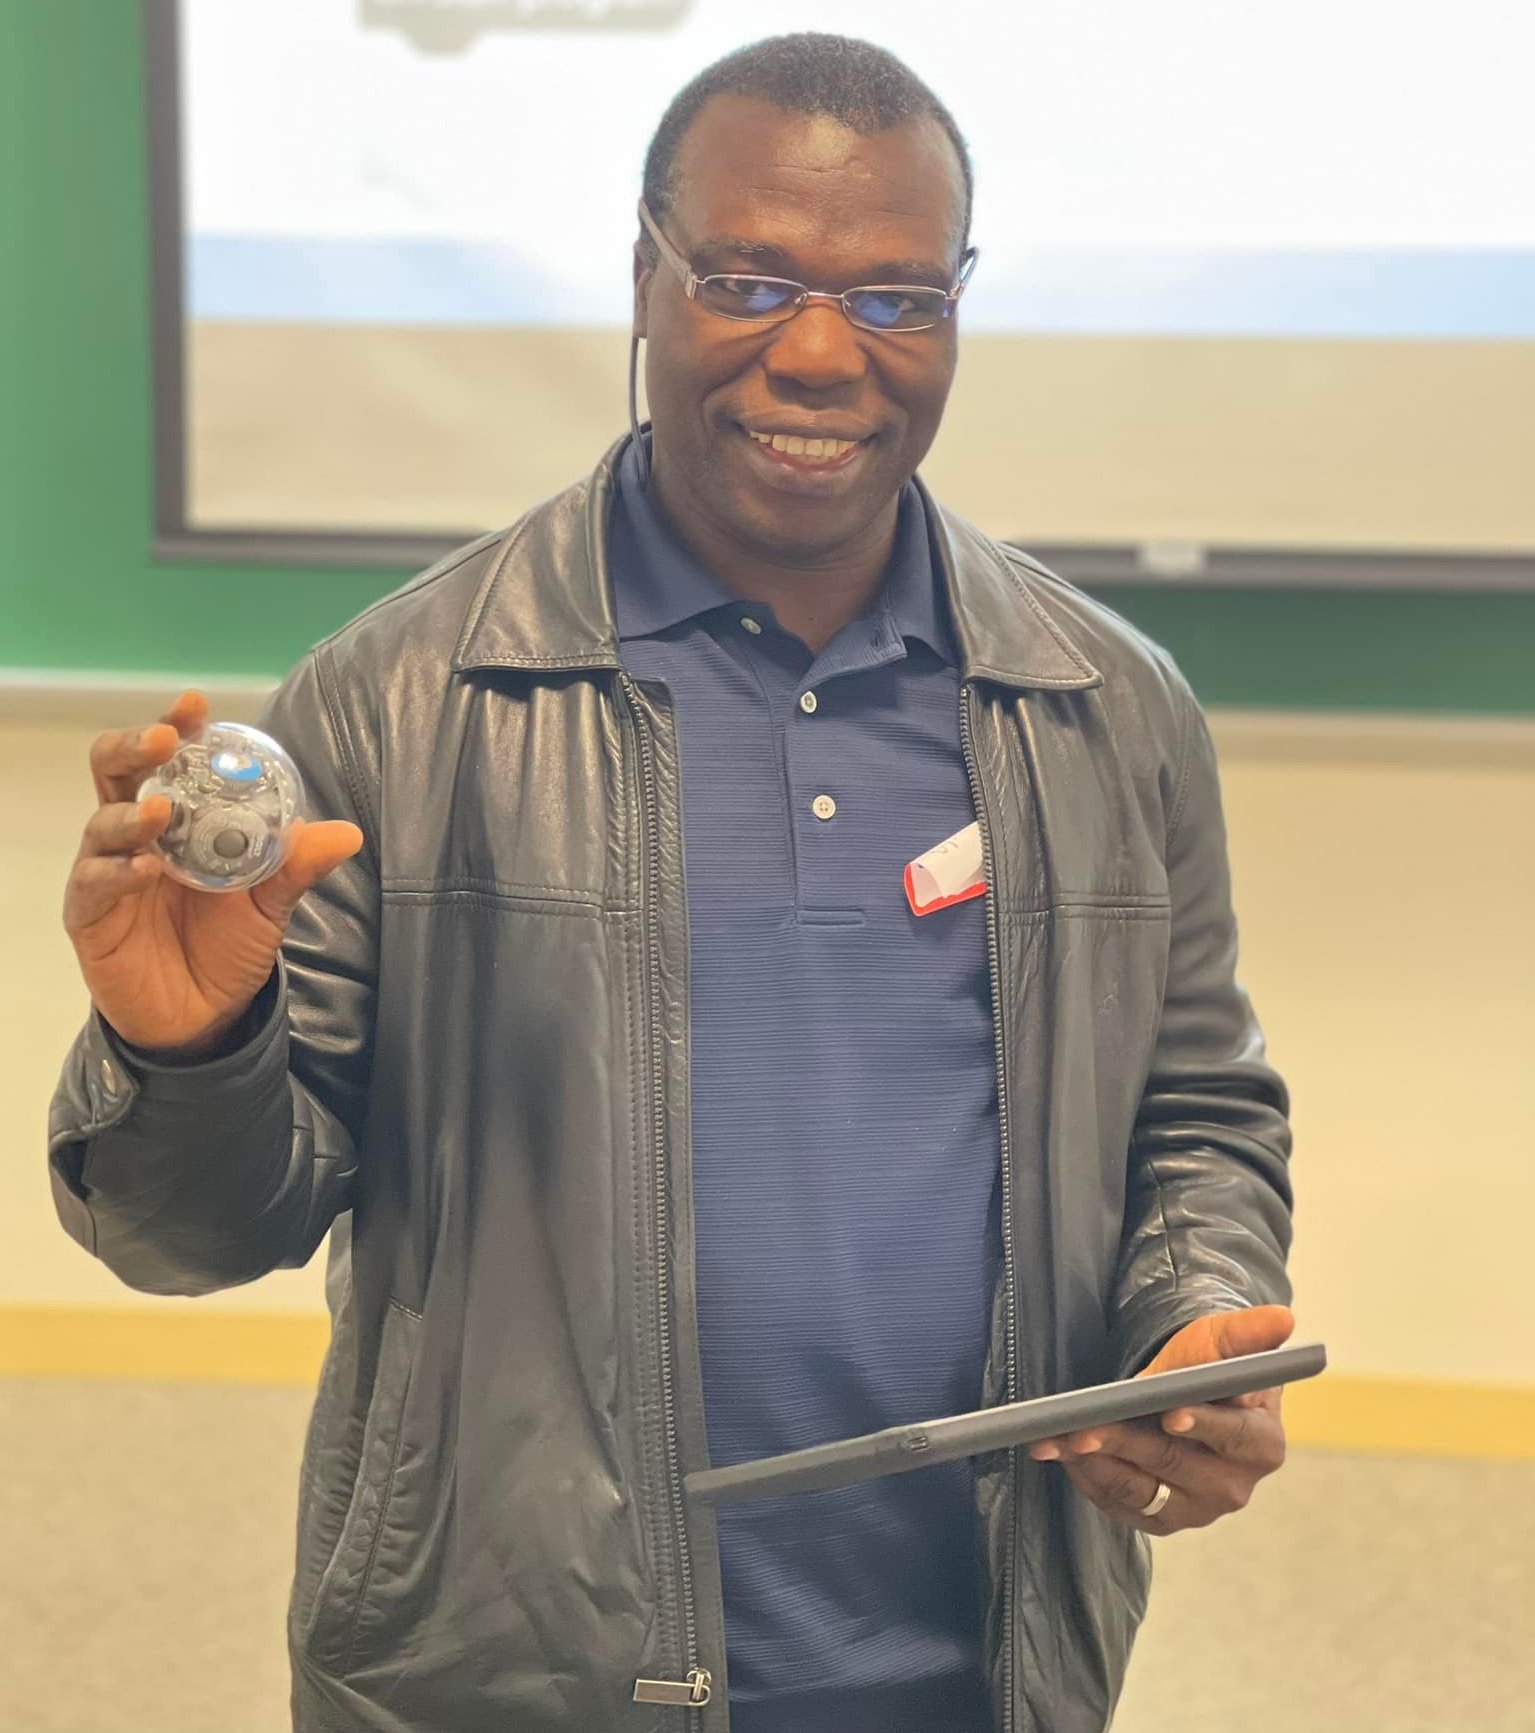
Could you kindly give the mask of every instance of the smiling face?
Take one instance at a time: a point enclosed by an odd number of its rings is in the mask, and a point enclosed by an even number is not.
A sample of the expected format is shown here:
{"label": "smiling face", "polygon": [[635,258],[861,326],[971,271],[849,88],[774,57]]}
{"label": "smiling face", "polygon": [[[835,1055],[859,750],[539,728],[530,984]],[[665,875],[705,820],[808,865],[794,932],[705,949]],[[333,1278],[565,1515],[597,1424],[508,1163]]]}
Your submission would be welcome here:
{"label": "smiling face", "polygon": [[[696,541],[789,565],[823,565],[889,531],[900,491],[926,454],[938,430],[956,364],[956,329],[952,318],[924,331],[881,333],[857,328],[831,303],[810,303],[785,323],[765,324],[727,320],[688,299],[676,273],[637,254],[635,330],[647,338],[646,389],[652,422],[654,482],[673,521]],[[659,226],[699,276],[729,271],[787,278],[830,292],[867,284],[918,283],[952,289],[963,239],[964,184],[955,150],[937,122],[924,119],[865,137],[829,117],[790,113],[757,99],[717,95],[701,109],[678,149],[676,199]],[[849,450],[817,458],[765,443],[770,435],[855,441]]]}

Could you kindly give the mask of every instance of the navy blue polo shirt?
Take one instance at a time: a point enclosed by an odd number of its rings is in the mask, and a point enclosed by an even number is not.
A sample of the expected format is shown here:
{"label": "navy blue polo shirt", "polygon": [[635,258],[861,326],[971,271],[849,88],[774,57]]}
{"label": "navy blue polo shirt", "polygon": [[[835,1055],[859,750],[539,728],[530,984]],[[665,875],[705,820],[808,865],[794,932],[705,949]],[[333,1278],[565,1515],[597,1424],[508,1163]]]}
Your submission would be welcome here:
{"label": "navy blue polo shirt", "polygon": [[[632,447],[621,468],[611,544],[622,661],[636,679],[665,682],[678,720],[691,955],[692,1126],[699,1338],[710,1460],[721,1465],[979,1406],[1000,1245],[999,1122],[983,899],[915,918],[903,893],[905,863],[975,819],[960,743],[958,662],[915,488],[906,488],[887,580],[871,611],[814,655],[761,604],[736,600],[682,547],[641,490]],[[954,1463],[841,1489],[762,1501],[719,1513],[733,1728],[739,1733],[982,1733],[993,1724],[980,1664],[984,1571],[970,1463]]]}

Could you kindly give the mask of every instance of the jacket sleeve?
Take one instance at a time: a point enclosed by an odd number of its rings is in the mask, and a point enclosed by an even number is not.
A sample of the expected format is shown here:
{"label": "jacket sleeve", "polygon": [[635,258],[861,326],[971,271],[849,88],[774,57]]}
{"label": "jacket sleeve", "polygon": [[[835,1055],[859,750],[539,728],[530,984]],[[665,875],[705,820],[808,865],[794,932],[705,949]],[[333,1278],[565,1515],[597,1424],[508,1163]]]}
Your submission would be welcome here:
{"label": "jacket sleeve", "polygon": [[1180,677],[1176,684],[1185,712],[1184,746],[1168,828],[1166,855],[1171,907],[1170,953],[1162,1014],[1130,1148],[1125,1223],[1112,1312],[1117,1374],[1126,1377],[1144,1366],[1175,1331],[1206,1313],[1290,1300],[1285,1264],[1291,1240],[1290,1136],[1287,1086],[1266,1061],[1263,1038],[1246,995],[1236,980],[1237,938],[1215,752],[1204,717]]}
{"label": "jacket sleeve", "polygon": [[277,966],[247,1020],[248,1039],[233,1052],[187,1065],[155,1063],[130,1047],[94,1011],[68,1055],[50,1112],[50,1170],[56,1208],[65,1229],[129,1286],[148,1293],[195,1295],[251,1281],[276,1268],[304,1265],[350,1202],[372,1045],[377,945],[377,833],[370,783],[355,745],[359,732],[347,719],[325,646],[300,665],[268,703],[259,724],[287,748],[300,768],[310,816],[352,818],[365,832],[364,848],[308,892],[294,913]]}

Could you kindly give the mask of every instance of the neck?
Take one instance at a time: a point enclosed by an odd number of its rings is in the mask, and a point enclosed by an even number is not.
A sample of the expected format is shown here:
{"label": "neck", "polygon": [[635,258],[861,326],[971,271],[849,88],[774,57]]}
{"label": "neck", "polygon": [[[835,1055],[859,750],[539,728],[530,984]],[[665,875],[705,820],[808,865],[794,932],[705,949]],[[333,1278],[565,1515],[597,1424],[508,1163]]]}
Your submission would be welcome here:
{"label": "neck", "polygon": [[707,519],[677,508],[663,474],[653,469],[649,489],[651,500],[688,551],[733,595],[770,606],[780,626],[800,639],[816,654],[843,628],[867,614],[881,587],[895,541],[899,502],[895,499],[854,541],[823,552],[807,552],[800,558],[744,545]]}

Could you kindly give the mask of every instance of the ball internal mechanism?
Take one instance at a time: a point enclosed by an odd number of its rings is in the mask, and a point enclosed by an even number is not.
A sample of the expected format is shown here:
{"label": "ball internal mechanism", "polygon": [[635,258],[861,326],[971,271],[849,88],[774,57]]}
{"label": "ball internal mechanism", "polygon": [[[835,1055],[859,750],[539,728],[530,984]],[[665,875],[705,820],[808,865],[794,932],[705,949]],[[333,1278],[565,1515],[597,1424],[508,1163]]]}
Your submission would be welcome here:
{"label": "ball internal mechanism", "polygon": [[294,823],[301,814],[303,795],[300,774],[283,748],[259,730],[237,723],[211,723],[198,735],[184,741],[175,755],[140,786],[139,799],[162,794],[172,801],[172,818],[155,845],[169,875],[196,888],[213,891],[248,889],[271,875],[282,863]]}

